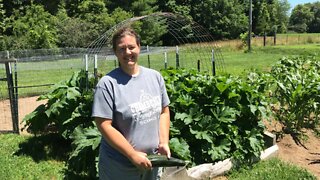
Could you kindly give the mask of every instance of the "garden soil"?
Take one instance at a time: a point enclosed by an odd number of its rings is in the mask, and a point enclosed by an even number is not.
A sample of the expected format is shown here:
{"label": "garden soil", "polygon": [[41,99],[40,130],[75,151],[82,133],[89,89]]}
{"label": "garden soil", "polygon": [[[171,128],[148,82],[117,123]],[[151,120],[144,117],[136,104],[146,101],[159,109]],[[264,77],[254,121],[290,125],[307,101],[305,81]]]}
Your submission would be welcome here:
{"label": "garden soil", "polygon": [[[308,137],[306,140],[303,140],[299,143],[294,140],[294,138],[289,135],[285,135],[277,140],[277,145],[279,146],[278,157],[282,160],[289,163],[299,166],[306,169],[320,179],[320,138],[315,136],[312,132],[308,131],[304,131]],[[44,101],[37,101],[37,97],[31,97],[27,98],[19,98],[19,116],[20,123],[24,116],[31,112],[39,105],[45,103]],[[11,117],[9,108],[10,106],[9,101],[0,101],[0,130],[5,130],[12,129],[12,124],[6,122],[6,117]],[[279,125],[267,123],[268,130],[271,131],[279,129]],[[25,130],[20,133],[23,134],[27,134]],[[221,177],[216,178],[219,179],[225,179],[227,178]],[[20,129],[24,124],[19,124]]]}

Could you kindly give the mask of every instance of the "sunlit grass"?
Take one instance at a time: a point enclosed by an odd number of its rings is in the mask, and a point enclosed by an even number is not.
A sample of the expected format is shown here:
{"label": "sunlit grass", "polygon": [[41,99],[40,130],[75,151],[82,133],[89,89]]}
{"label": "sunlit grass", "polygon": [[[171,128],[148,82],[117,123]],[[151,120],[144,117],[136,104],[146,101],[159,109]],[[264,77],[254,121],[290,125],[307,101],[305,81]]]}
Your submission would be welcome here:
{"label": "sunlit grass", "polygon": [[[37,136],[39,137],[13,134],[0,134],[0,179],[9,180],[23,179],[27,180],[32,179],[65,179],[66,175],[65,163],[67,155],[68,148],[65,142],[53,135]],[[232,171],[226,175],[227,179],[232,180],[247,180],[248,178],[254,180],[278,180],[305,179],[316,180],[316,177],[306,170],[293,164],[286,163],[276,158],[272,158],[272,159],[259,162],[252,167],[248,167],[237,171]]]}
{"label": "sunlit grass", "polygon": [[276,158],[272,158],[272,159],[264,161],[261,161],[253,166],[252,168],[248,168],[242,169],[238,171],[233,171],[228,175],[228,179],[231,180],[249,180],[247,179],[254,180],[284,180],[301,179],[316,180],[317,178],[308,171],[307,170],[292,164],[286,163]]}
{"label": "sunlit grass", "polygon": [[[52,153],[52,148],[49,143],[54,139],[50,138],[46,140],[40,137],[37,141],[32,140],[32,136],[25,136],[14,134],[0,134],[0,179],[6,180],[29,179],[63,179],[64,175],[65,163],[63,160],[55,158],[59,155],[53,156]],[[61,143],[60,146],[64,146]],[[59,151],[55,152],[59,154]],[[34,143],[29,143],[31,141]]]}

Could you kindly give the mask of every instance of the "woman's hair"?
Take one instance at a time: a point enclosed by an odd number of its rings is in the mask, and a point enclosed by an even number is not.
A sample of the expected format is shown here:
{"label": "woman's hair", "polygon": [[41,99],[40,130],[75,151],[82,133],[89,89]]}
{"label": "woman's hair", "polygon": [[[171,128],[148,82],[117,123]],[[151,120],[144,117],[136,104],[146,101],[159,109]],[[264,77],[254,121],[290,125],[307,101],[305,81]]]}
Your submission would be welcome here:
{"label": "woman's hair", "polygon": [[135,37],[137,45],[140,46],[140,38],[139,36],[132,28],[128,27],[123,27],[119,29],[113,34],[112,41],[112,47],[115,52],[116,49],[118,40],[127,35],[134,37]]}

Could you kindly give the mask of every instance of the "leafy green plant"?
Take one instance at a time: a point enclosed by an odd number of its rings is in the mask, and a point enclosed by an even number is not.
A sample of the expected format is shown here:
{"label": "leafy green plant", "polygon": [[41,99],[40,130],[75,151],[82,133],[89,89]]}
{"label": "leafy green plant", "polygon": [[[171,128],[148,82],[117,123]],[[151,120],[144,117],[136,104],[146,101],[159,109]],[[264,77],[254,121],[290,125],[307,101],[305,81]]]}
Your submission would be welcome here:
{"label": "leafy green plant", "polygon": [[60,134],[67,139],[73,131],[78,125],[87,126],[91,126],[91,109],[93,98],[93,92],[92,88],[94,83],[94,78],[87,80],[86,75],[84,71],[79,71],[74,73],[70,79],[56,84],[52,91],[39,97],[38,100],[45,100],[48,102],[39,106],[31,113],[24,117],[23,121],[26,123],[25,128],[27,127],[27,130],[35,134],[47,132],[50,127],[55,131]]}
{"label": "leafy green plant", "polygon": [[319,127],[320,109],[319,110],[320,102],[320,62],[314,57],[291,57],[293,58],[284,57],[272,68],[271,75],[274,79],[275,83],[275,89],[272,97],[275,98],[278,103],[278,107],[275,113],[277,120],[284,125],[283,132],[298,135],[302,135],[303,128],[310,128],[315,130]]}
{"label": "leafy green plant", "polygon": [[39,97],[39,100],[47,100],[47,103],[39,106],[32,112],[25,117],[24,120],[26,124],[25,127],[31,132],[35,134],[52,133],[58,133],[67,140],[70,140],[72,149],[70,156],[67,162],[68,168],[67,174],[71,177],[90,178],[96,178],[96,158],[98,155],[98,144],[99,146],[101,136],[94,124],[91,117],[91,110],[93,99],[93,88],[96,81],[92,76],[87,77],[86,72],[82,70],[74,73],[72,77],[68,80],[57,84],[52,91]]}
{"label": "leafy green plant", "polygon": [[69,176],[77,178],[85,179],[89,178],[93,179],[98,177],[97,168],[98,170],[98,163],[99,147],[101,138],[101,134],[95,126],[92,126],[84,128],[80,126],[77,126],[74,131],[70,137],[72,140],[72,144],[73,150],[69,157],[68,163],[68,172]]}
{"label": "leafy green plant", "polygon": [[[189,71],[181,69],[177,70],[172,69],[163,72],[168,92],[171,102],[170,107],[172,119],[171,134],[171,148],[183,153],[177,155],[196,164],[222,160],[231,157],[238,160],[250,162],[253,157],[258,157],[264,145],[263,138],[264,125],[261,120],[268,114],[268,109],[265,97],[262,93],[263,86],[252,86],[239,78],[230,76],[219,76],[215,77],[207,75],[201,74],[194,70]],[[189,151],[183,151],[181,147],[189,148]]]}
{"label": "leafy green plant", "polygon": [[[248,48],[248,43],[249,33],[247,32],[243,33],[240,34],[240,39],[242,43],[241,48],[242,49],[246,48],[247,46]],[[255,35],[253,34],[255,33],[251,33],[251,36]]]}

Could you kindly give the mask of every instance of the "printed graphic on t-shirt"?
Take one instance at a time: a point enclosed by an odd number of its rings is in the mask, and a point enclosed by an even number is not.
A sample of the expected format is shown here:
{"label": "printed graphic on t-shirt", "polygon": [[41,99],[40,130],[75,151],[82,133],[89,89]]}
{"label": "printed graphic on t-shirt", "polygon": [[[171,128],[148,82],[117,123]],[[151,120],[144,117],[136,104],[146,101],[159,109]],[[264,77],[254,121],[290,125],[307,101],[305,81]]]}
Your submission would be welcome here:
{"label": "printed graphic on t-shirt", "polygon": [[140,100],[137,102],[129,105],[130,108],[132,113],[133,119],[141,125],[144,125],[152,121],[158,120],[160,115],[161,109],[161,107],[160,96],[153,96],[147,93],[142,90],[140,94]]}

